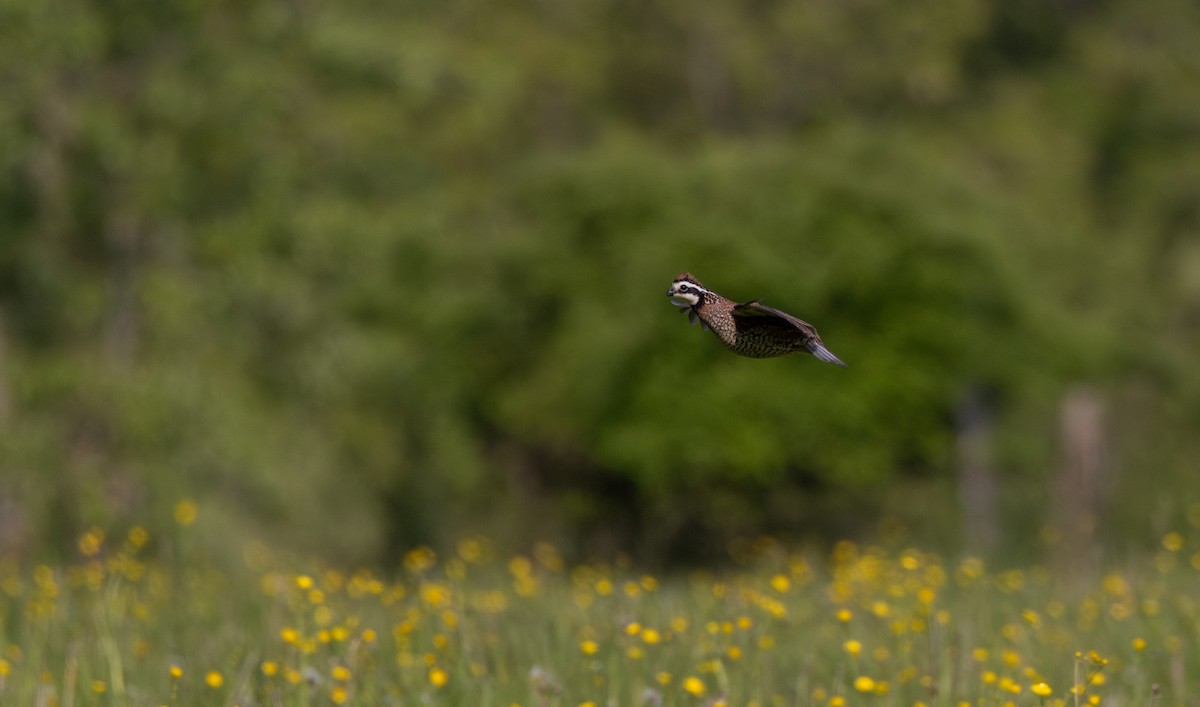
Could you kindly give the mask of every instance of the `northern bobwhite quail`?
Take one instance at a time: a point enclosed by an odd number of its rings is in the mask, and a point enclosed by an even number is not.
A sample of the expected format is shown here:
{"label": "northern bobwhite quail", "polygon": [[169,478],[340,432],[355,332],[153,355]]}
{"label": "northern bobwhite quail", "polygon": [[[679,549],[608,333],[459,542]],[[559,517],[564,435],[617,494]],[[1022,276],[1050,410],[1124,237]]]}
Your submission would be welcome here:
{"label": "northern bobwhite quail", "polygon": [[819,360],[843,366],[847,365],[827,349],[813,326],[789,314],[762,304],[757,300],[740,303],[725,298],[707,289],[687,271],[675,278],[667,294],[693,324],[698,320],[704,329],[710,329],[724,345],[736,354],[754,358],[770,358],[798,352],[811,354]]}

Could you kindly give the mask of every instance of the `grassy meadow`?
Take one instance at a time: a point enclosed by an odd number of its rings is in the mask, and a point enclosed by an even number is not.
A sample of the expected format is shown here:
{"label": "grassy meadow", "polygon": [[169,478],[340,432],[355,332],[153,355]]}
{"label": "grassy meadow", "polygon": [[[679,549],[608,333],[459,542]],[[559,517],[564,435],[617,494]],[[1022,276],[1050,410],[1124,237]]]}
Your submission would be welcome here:
{"label": "grassy meadow", "polygon": [[[1200,3],[1193,0],[1016,1],[544,0],[356,1],[0,0],[0,662],[0,707],[437,705],[548,707],[1200,707]],[[738,358],[672,308],[665,289],[684,269],[732,300],[761,300],[813,323],[848,369],[793,358]],[[995,538],[993,554],[965,555],[954,548]],[[871,529],[894,517],[911,535]]]}
{"label": "grassy meadow", "polygon": [[1053,566],[994,568],[976,557],[946,558],[911,547],[840,542],[826,555],[803,552],[766,537],[732,548],[729,569],[657,577],[622,563],[569,565],[550,544],[535,545],[528,553],[502,557],[486,538],[467,537],[449,554],[414,547],[392,577],[367,569],[320,566],[278,555],[262,544],[248,543],[237,569],[221,569],[188,547],[200,509],[187,500],[175,508],[176,528],[160,539],[138,526],[119,533],[93,528],[77,539],[76,559],[62,564],[0,564],[0,703],[7,705],[564,705],[801,705],[815,707],[1018,705],[1186,704],[1197,667],[1200,553],[1200,526],[1168,532],[1147,565],[1102,571],[1087,580],[1062,578]]}

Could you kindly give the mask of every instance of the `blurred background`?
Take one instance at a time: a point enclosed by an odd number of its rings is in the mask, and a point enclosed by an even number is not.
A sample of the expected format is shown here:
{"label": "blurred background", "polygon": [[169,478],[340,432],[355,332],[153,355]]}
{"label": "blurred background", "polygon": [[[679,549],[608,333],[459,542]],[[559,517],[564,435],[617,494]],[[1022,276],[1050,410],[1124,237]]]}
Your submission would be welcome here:
{"label": "blurred background", "polygon": [[[768,534],[817,543],[878,533],[985,556],[1089,558],[1147,548],[1200,502],[1200,6],[1189,0],[510,0],[503,2],[0,0],[0,556],[69,557],[85,528],[170,527],[182,507],[213,552],[237,556],[248,539],[341,563],[390,563],[418,544],[437,548],[477,533],[508,549],[547,539],[575,558],[627,555],[649,565],[727,560],[743,540]],[[664,291],[683,269],[731,299],[760,299],[814,322],[846,370],[801,357],[754,361],[733,356],[671,308]]]}

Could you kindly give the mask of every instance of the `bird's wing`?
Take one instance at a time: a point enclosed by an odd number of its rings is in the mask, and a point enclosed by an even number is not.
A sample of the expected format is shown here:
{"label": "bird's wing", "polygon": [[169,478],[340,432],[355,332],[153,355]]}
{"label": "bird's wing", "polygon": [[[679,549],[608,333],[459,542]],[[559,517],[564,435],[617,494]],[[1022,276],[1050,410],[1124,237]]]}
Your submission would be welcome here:
{"label": "bird's wing", "polygon": [[785,312],[763,304],[757,300],[734,304],[732,315],[736,318],[753,318],[756,325],[776,326],[794,331],[802,338],[808,351],[819,360],[842,366],[846,365],[824,345],[815,328],[810,324]]}
{"label": "bird's wing", "polygon": [[813,326],[798,318],[777,309],[763,304],[757,300],[735,304],[733,308],[733,316],[738,317],[755,318],[757,324],[762,325],[766,324],[795,329],[805,336],[819,339],[817,332]]}

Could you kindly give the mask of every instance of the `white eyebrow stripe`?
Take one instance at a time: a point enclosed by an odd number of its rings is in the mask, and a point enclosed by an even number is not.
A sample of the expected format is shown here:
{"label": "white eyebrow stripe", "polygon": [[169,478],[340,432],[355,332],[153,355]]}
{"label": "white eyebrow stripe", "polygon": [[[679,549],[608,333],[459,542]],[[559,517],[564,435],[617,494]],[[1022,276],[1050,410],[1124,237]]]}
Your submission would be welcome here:
{"label": "white eyebrow stripe", "polygon": [[676,287],[685,284],[697,291],[701,293],[706,294],[713,295],[714,293],[708,290],[701,286],[689,281],[683,280],[679,280],[674,283]]}

